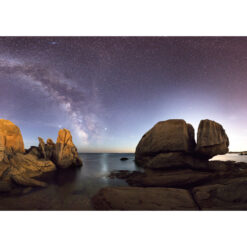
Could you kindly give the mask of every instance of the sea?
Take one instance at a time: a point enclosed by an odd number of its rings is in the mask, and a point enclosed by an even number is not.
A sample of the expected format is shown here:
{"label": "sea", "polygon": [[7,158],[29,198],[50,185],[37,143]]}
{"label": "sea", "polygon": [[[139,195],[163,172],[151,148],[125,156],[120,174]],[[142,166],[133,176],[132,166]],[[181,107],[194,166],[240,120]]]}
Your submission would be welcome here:
{"label": "sea", "polygon": [[[81,153],[79,155],[83,161],[83,166],[79,168],[58,170],[45,179],[48,184],[47,188],[24,188],[15,190],[10,194],[0,195],[0,210],[94,210],[90,199],[102,188],[112,186],[128,186],[128,184],[123,180],[115,178],[109,178],[109,174],[113,171],[121,170],[136,171],[141,171],[142,169],[135,165],[133,153]],[[225,161],[230,160],[240,162],[247,162],[247,157],[234,153],[229,154],[216,156],[211,160],[220,160]],[[123,157],[129,158],[125,161],[119,160]]]}

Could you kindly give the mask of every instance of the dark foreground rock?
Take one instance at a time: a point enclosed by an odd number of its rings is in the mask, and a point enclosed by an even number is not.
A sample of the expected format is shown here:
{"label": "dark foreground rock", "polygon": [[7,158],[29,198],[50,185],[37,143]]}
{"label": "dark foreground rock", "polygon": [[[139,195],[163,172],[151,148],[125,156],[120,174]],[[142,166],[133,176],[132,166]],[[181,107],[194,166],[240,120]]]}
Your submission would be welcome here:
{"label": "dark foreground rock", "polygon": [[196,185],[202,184],[211,181],[215,178],[216,174],[212,172],[194,171],[190,169],[183,169],[185,170],[167,171],[168,172],[161,171],[157,171],[147,170],[144,172],[131,172],[121,171],[112,173],[110,177],[115,178],[113,177],[125,179],[128,184],[132,186],[151,187],[164,187],[183,188],[187,188]]}
{"label": "dark foreground rock", "polygon": [[241,177],[237,178],[222,180],[214,184],[196,187],[193,190],[194,197],[197,203],[202,210],[247,210],[247,177]]}
{"label": "dark foreground rock", "polygon": [[198,208],[193,199],[190,193],[186,190],[181,189],[165,188],[151,188],[129,187],[110,187],[108,188],[103,188],[96,194],[92,200],[95,209],[100,210],[197,210]]}
{"label": "dark foreground rock", "polygon": [[[232,161],[210,161],[208,164],[208,171],[202,171],[190,169],[166,170],[156,170],[146,169],[142,172],[134,171],[133,172],[124,170],[111,172],[110,177],[113,178],[123,179],[131,186],[137,186],[141,189],[158,187],[159,188],[176,188],[188,190],[193,196],[195,202],[199,209],[206,210],[243,210],[247,209],[247,164],[242,162],[237,163]],[[170,197],[176,197],[176,193],[172,194],[171,190]],[[114,192],[117,198],[118,190]]]}

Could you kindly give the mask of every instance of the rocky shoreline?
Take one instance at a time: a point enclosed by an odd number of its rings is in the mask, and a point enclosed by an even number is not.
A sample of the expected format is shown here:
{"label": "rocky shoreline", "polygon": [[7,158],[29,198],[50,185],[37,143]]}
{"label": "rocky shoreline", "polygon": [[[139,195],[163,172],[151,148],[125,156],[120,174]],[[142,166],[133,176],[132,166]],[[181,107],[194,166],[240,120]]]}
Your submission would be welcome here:
{"label": "rocky shoreline", "polygon": [[53,172],[57,169],[78,166],[82,166],[82,162],[79,157],[77,150],[72,140],[72,137],[69,130],[65,129],[61,129],[58,134],[57,142],[55,143],[49,138],[45,144],[43,139],[39,137],[39,147],[32,146],[27,150],[24,149],[24,144],[21,132],[19,128],[9,120],[0,119],[0,192],[8,192],[16,188],[16,186],[31,187],[43,187],[47,186],[46,182],[39,179],[45,174]]}
{"label": "rocky shoreline", "polygon": [[247,210],[247,163],[228,161],[209,161],[209,159],[218,154],[224,154],[228,152],[229,141],[224,129],[220,124],[210,120],[201,120],[197,134],[197,144],[194,138],[194,128],[183,120],[167,120],[157,124],[144,135],[137,146],[135,156],[136,164],[144,168],[143,172],[114,171],[110,175],[111,178],[124,179],[130,187],[110,187],[101,189],[92,199],[95,209],[100,210]]}
{"label": "rocky shoreline", "polygon": [[[135,159],[136,166],[141,167],[140,171],[130,171],[124,170],[114,171],[109,174],[109,179],[123,179],[129,186],[109,187],[102,188],[92,197],[87,198],[79,193],[76,199],[79,203],[73,204],[72,208],[81,209],[81,196],[87,203],[87,208],[99,210],[247,210],[247,163],[230,161],[215,161],[209,160],[215,155],[228,153],[229,140],[225,131],[220,124],[210,120],[202,120],[197,131],[197,143],[194,138],[194,127],[183,120],[166,120],[158,123],[142,137],[136,148]],[[38,188],[46,187],[51,181],[47,179],[51,175],[51,180],[55,177],[51,174],[56,174],[58,169],[68,171],[63,175],[68,176],[70,168],[80,167],[83,165],[72,139],[70,131],[66,129],[59,130],[56,144],[49,137],[46,142],[38,136],[39,145],[24,149],[24,144],[20,129],[10,121],[1,119],[0,124],[0,193],[10,196],[15,195],[26,195]],[[129,159],[122,156],[123,165]],[[27,205],[29,197],[25,198]],[[45,202],[41,199],[43,207]],[[46,193],[52,193],[52,189]],[[39,193],[32,198],[38,197]],[[60,207],[57,202],[56,208]]]}

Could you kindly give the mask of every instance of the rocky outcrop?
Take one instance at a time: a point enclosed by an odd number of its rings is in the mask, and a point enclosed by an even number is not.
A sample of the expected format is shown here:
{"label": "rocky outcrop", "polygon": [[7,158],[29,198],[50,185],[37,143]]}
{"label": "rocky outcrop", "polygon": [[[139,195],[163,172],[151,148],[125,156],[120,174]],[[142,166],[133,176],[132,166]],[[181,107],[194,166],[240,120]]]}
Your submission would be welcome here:
{"label": "rocky outcrop", "polygon": [[37,147],[33,146],[29,149],[25,151],[22,136],[19,128],[11,122],[7,120],[0,120],[0,191],[6,191],[17,184],[24,186],[37,186],[42,187],[46,186],[46,183],[37,179],[45,174],[56,170],[56,166],[63,167],[68,167],[72,165],[77,165],[82,164],[78,156],[77,150],[72,141],[72,137],[69,131],[64,129],[59,131],[58,140],[56,144],[50,139],[48,139],[46,144],[43,139],[39,136],[39,146]]}
{"label": "rocky outcrop", "polygon": [[103,188],[96,194],[92,200],[95,209],[102,210],[194,210],[198,209],[190,194],[187,190],[180,189],[166,188],[152,188],[130,187],[111,187],[107,188]]}
{"label": "rocky outcrop", "polygon": [[202,120],[199,125],[197,137],[197,144],[195,144],[193,127],[182,120],[169,120],[158,123],[144,135],[137,146],[135,156],[136,164],[144,168],[141,172],[119,171],[112,172],[109,177],[113,178],[124,179],[132,188],[119,188],[111,187],[103,189],[94,197],[93,201],[95,209],[126,210],[173,210],[202,209],[210,210],[243,209],[247,209],[247,163],[237,163],[230,161],[225,162],[221,161],[208,161],[212,156],[228,152],[229,141],[224,129],[220,124],[210,120]]}
{"label": "rocky outcrop", "polygon": [[39,142],[39,146],[40,152],[42,156],[42,158],[46,159],[46,158],[45,143],[43,139],[40,137],[38,137]]}
{"label": "rocky outcrop", "polygon": [[136,163],[143,167],[154,168],[168,168],[168,166],[184,166],[185,162],[187,166],[187,160],[184,156],[192,153],[195,147],[194,132],[192,125],[188,124],[183,120],[171,120],[163,121],[158,123],[144,135],[136,147],[135,158]]}
{"label": "rocky outcrop", "polygon": [[46,143],[45,148],[46,158],[50,160],[51,160],[55,161],[54,160],[55,144],[52,139],[48,138]]}
{"label": "rocky outcrop", "polygon": [[10,153],[15,152],[19,152],[23,153],[25,152],[24,148],[24,144],[21,132],[19,128],[9,120],[0,119],[0,134],[1,138],[0,142],[1,150],[4,146],[6,152]]}
{"label": "rocky outcrop", "polygon": [[31,154],[25,154],[17,153],[17,154],[10,158],[10,167],[8,175],[12,179],[18,184],[26,186],[39,186],[44,187],[46,184],[43,182],[37,180],[36,177],[39,177],[45,173],[54,171],[56,168],[55,164],[51,161],[41,160],[37,159],[37,157]]}
{"label": "rocky outcrop", "polygon": [[183,120],[178,120],[173,120],[162,121],[158,123],[144,135],[136,147],[135,158],[136,163],[144,168],[157,169],[179,169],[186,168],[201,169],[207,169],[207,160],[218,154],[224,154],[228,151],[229,141],[224,129],[220,124],[210,120],[202,120],[199,126],[197,136],[197,145],[195,142],[193,125],[188,124]]}
{"label": "rocky outcrop", "polygon": [[222,126],[218,123],[214,121],[210,120],[201,120],[198,130],[197,134],[197,138],[196,153],[200,155],[202,157],[206,157],[204,158],[209,159],[216,155],[220,154],[224,154],[228,152],[229,141],[225,131]]}
{"label": "rocky outcrop", "polygon": [[65,129],[61,129],[58,134],[58,136],[53,157],[54,161],[56,165],[62,168],[66,168],[72,166],[80,166],[82,165],[82,161],[80,159],[78,155],[77,149],[73,143],[71,134],[69,130]]}

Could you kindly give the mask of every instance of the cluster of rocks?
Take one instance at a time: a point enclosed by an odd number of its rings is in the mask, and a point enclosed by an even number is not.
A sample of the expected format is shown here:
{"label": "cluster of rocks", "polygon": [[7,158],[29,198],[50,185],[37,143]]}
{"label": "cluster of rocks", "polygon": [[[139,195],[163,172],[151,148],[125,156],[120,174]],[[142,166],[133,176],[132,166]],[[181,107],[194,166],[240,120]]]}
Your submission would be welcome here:
{"label": "cluster of rocks", "polygon": [[207,160],[218,154],[224,154],[228,152],[229,141],[224,129],[221,125],[213,121],[207,120],[203,120],[200,122],[197,134],[197,143],[195,142],[194,133],[194,129],[191,124],[187,124],[184,120],[166,120],[158,123],[144,135],[137,146],[135,157],[137,164],[146,168],[158,169],[163,168],[173,168],[186,167],[184,166],[195,168],[207,166]]}
{"label": "cluster of rocks", "polygon": [[215,161],[208,160],[217,154],[224,154],[228,152],[229,141],[225,131],[220,124],[210,120],[201,120],[197,133],[197,143],[195,142],[193,125],[188,124],[183,120],[166,120],[158,123],[143,136],[136,148],[135,159],[137,165],[143,168],[143,171],[137,171],[133,172],[125,171],[117,171],[112,173],[109,177],[124,179],[131,187],[112,187],[104,188],[95,195],[92,201],[96,209],[105,210],[196,210],[201,209],[208,210],[247,209],[247,163],[242,163]]}
{"label": "cluster of rocks", "polygon": [[58,134],[57,142],[55,143],[49,138],[45,144],[43,139],[39,137],[39,147],[32,146],[29,150],[24,150],[24,144],[21,132],[19,128],[9,120],[0,119],[0,191],[10,191],[16,184],[24,186],[46,186],[46,183],[36,179],[46,173],[51,172],[59,168],[66,168],[72,166],[82,166],[82,162],[80,159],[76,148],[72,141],[72,137],[70,131],[66,129],[61,129]]}

